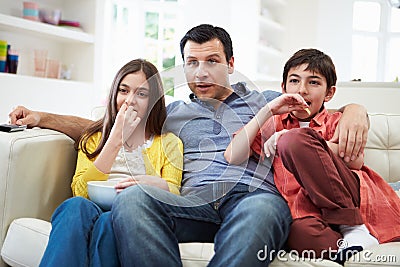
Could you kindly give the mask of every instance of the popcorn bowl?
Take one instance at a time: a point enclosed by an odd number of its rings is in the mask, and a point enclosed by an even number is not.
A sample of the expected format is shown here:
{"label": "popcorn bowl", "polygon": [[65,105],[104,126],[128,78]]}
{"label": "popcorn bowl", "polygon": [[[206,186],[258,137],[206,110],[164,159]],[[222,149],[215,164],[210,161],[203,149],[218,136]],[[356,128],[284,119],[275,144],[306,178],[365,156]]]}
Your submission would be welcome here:
{"label": "popcorn bowl", "polygon": [[115,197],[117,194],[115,187],[114,189],[115,185],[121,180],[117,180],[112,179],[105,181],[89,181],[88,184],[88,191],[89,199],[95,203],[101,208],[106,211],[110,210]]}

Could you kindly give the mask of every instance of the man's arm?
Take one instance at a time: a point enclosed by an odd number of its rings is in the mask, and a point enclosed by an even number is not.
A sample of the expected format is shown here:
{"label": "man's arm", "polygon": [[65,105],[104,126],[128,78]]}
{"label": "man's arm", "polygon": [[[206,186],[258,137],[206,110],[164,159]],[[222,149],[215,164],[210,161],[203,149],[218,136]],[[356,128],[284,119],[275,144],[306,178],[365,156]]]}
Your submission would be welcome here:
{"label": "man's arm", "polygon": [[356,104],[350,104],[338,110],[343,113],[335,131],[334,135],[330,141],[339,144],[338,150],[339,156],[343,158],[345,162],[357,159],[363,152],[367,141],[369,125],[369,120],[368,116],[367,111],[363,106]]}
{"label": "man's arm", "polygon": [[[346,165],[352,170],[360,170],[362,167],[364,163],[364,156],[362,153],[361,155],[354,160],[353,160],[349,162],[345,162]],[[337,143],[334,143],[330,141],[327,141],[327,144],[331,150],[334,154],[338,155],[338,147],[339,147]]]}
{"label": "man's arm", "polygon": [[90,120],[75,116],[66,115],[62,115],[44,112],[34,111],[28,109],[22,106],[17,106],[9,115],[10,123],[18,125],[26,125],[31,128],[36,126],[38,127],[52,129],[57,131],[62,132],[69,136],[76,141],[80,136],[82,132],[92,121]]}

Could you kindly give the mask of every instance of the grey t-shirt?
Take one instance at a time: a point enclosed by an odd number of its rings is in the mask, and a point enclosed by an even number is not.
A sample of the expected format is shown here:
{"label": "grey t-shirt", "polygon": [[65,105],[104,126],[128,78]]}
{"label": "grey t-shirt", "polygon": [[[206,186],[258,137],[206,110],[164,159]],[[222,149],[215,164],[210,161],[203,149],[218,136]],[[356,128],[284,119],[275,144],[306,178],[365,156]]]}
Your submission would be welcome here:
{"label": "grey t-shirt", "polygon": [[250,91],[243,82],[232,85],[234,92],[215,110],[211,105],[198,99],[191,95],[191,103],[186,103],[179,101],[171,103],[167,108],[168,114],[164,129],[180,137],[184,146],[184,165],[181,194],[186,195],[196,194],[211,201],[215,200],[228,192],[238,182],[248,185],[255,189],[260,188],[274,193],[279,194],[274,184],[271,163],[268,159],[263,160],[253,157],[239,166],[228,164],[223,155],[232,138],[233,134],[251,120],[254,116],[267,102],[277,97],[280,93],[273,91],[265,91],[261,93],[257,91]]}

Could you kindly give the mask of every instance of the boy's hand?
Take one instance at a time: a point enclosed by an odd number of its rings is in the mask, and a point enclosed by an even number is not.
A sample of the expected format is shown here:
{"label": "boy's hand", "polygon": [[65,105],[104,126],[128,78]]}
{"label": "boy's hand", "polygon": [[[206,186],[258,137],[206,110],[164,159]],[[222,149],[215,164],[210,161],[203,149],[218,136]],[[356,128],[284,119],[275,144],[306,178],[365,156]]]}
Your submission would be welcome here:
{"label": "boy's hand", "polygon": [[282,135],[288,131],[287,129],[283,129],[283,130],[276,132],[264,143],[264,152],[266,156],[266,157],[270,157],[271,155],[275,155],[276,151],[277,144],[279,139]]}
{"label": "boy's hand", "polygon": [[294,111],[300,111],[304,110],[309,107],[301,95],[297,94],[292,94],[286,93],[284,94],[283,94],[271,101],[267,104],[272,114],[275,115],[282,114]]}

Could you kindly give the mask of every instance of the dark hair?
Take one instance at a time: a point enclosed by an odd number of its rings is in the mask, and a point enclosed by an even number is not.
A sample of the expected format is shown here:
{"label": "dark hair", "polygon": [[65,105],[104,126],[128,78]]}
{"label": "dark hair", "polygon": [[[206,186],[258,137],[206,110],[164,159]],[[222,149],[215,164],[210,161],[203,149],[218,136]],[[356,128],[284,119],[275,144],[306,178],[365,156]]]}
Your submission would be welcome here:
{"label": "dark hair", "polygon": [[286,63],[284,67],[283,76],[283,81],[285,90],[286,88],[286,83],[288,75],[290,69],[304,64],[308,64],[306,70],[319,73],[325,77],[327,82],[327,89],[335,85],[337,80],[336,72],[334,64],[331,58],[327,55],[320,51],[316,49],[301,49],[294,54]]}
{"label": "dark hair", "polygon": [[233,55],[233,51],[232,42],[230,36],[226,30],[220,27],[209,25],[211,24],[201,24],[189,30],[181,40],[180,44],[181,54],[184,61],[184,48],[188,40],[201,44],[202,44],[211,40],[215,39],[215,38],[221,41],[224,47],[224,52],[228,63]]}
{"label": "dark hair", "polygon": [[[95,122],[86,129],[85,130],[80,137],[76,145],[76,148],[80,147],[87,157],[91,159],[97,156],[103,148],[109,136],[118,112],[117,107],[117,101],[118,89],[122,80],[129,74],[141,71],[144,73],[149,84],[149,102],[146,120],[146,132],[152,134],[161,135],[162,127],[166,118],[166,111],[163,87],[161,77],[156,67],[151,63],[142,59],[135,59],[124,65],[117,73],[113,81],[109,95],[106,112],[103,118]],[[98,132],[102,133],[101,141],[95,151],[89,152],[87,148],[89,137]]]}

